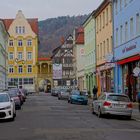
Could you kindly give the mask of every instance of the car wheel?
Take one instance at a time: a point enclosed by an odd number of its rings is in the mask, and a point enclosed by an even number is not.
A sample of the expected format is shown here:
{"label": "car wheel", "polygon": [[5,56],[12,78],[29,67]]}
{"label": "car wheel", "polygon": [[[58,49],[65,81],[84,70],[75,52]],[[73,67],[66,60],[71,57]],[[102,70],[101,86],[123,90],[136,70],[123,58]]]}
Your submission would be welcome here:
{"label": "car wheel", "polygon": [[132,116],[126,116],[126,119],[131,120]]}
{"label": "car wheel", "polygon": [[100,119],[102,116],[101,110],[99,106],[98,110],[98,114],[97,114]]}

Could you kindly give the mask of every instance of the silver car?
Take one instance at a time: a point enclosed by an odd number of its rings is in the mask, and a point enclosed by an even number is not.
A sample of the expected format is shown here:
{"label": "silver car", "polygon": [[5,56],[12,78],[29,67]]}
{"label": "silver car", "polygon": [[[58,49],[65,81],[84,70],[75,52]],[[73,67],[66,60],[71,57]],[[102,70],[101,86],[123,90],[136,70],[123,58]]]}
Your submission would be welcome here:
{"label": "silver car", "polygon": [[58,98],[59,100],[62,99],[68,99],[69,98],[70,90],[68,89],[61,89],[58,94]]}
{"label": "silver car", "polygon": [[100,117],[105,114],[116,115],[126,116],[129,119],[131,119],[132,111],[132,103],[131,103],[129,98],[128,96],[124,94],[110,93],[104,93],[100,95],[98,99],[93,101],[92,106],[92,112],[97,114],[98,116],[99,117]]}

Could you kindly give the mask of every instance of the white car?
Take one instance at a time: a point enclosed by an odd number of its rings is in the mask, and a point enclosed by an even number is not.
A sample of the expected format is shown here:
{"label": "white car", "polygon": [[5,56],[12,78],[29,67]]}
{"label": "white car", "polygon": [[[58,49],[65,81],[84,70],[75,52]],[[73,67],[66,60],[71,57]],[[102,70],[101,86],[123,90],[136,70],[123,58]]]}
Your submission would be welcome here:
{"label": "white car", "polygon": [[0,95],[0,119],[9,119],[14,120],[14,119],[16,115],[15,105],[14,100],[10,98],[9,94],[4,92],[1,92]]}

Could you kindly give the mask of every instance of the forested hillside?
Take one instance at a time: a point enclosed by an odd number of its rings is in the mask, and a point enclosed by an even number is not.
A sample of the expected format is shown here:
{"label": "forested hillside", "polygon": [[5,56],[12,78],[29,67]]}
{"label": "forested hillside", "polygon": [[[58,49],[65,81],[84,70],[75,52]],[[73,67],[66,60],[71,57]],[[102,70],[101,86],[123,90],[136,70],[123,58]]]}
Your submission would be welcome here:
{"label": "forested hillside", "polygon": [[84,22],[87,17],[87,15],[82,15],[78,16],[69,17],[71,16],[65,16],[54,18],[47,19],[39,22],[39,54],[41,56],[50,56],[53,49],[57,47],[61,44],[61,41],[60,41],[62,37],[66,38],[69,34],[73,34],[73,32],[74,28],[79,26]]}

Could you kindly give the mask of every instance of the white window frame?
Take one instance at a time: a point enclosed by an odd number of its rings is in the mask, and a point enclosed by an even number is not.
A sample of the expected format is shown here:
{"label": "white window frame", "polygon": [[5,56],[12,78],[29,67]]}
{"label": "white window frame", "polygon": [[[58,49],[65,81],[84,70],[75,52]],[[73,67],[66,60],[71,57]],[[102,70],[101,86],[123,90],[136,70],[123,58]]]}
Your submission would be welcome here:
{"label": "white window frame", "polygon": [[[32,52],[27,52],[27,58],[28,60],[32,60]],[[30,55],[29,56],[29,54],[30,54]]]}
{"label": "white window frame", "polygon": [[18,67],[18,73],[23,73],[23,67],[24,66],[20,65]]}
{"label": "white window frame", "polygon": [[13,66],[9,66],[8,71],[10,73],[14,73],[14,67]]}
{"label": "white window frame", "polygon": [[18,59],[21,60],[23,59],[23,53],[22,52],[18,52]]}
{"label": "white window frame", "polygon": [[13,60],[14,58],[14,53],[13,52],[9,52],[9,60]]}
{"label": "white window frame", "polygon": [[32,65],[28,65],[27,70],[28,73],[32,73]]}

